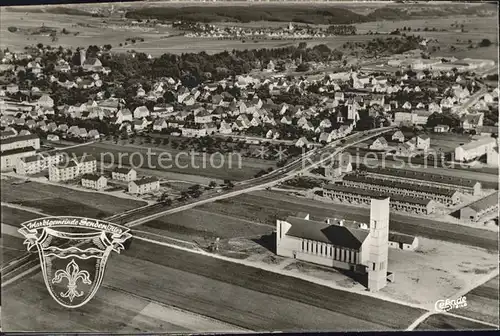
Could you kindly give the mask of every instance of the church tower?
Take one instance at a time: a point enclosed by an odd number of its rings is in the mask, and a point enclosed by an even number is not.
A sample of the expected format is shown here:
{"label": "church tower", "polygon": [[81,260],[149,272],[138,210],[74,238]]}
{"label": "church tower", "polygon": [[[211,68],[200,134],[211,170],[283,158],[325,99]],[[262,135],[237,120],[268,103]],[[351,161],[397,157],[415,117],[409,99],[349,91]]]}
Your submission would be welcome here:
{"label": "church tower", "polygon": [[368,290],[375,292],[385,287],[387,283],[388,253],[389,219],[390,198],[371,198],[370,219],[370,235],[368,273]]}

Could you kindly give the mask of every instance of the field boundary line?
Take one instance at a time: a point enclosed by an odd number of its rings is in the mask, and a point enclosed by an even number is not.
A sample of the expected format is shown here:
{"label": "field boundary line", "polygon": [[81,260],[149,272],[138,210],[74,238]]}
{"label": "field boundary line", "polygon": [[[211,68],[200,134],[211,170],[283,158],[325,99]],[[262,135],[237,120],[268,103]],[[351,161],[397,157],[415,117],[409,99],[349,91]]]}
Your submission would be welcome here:
{"label": "field boundary line", "polygon": [[499,326],[500,325],[498,325],[483,321],[468,317],[462,316],[463,315],[458,315],[454,313],[446,312],[441,313],[444,315],[452,316],[461,319],[466,320],[477,323],[486,325],[497,328],[498,330]]}
{"label": "field boundary line", "polygon": [[[218,324],[224,325],[228,327],[234,327],[235,329],[239,329],[244,333],[248,332],[252,332],[251,330],[232,324],[223,321],[204,315],[200,314],[181,308],[168,304],[139,295],[131,292],[124,289],[108,285],[103,284],[102,287],[110,289],[116,291],[138,298],[148,301],[149,303],[153,303],[163,307],[170,308],[196,317],[200,317]],[[141,310],[139,314],[143,311]]]}
{"label": "field boundary line", "polygon": [[427,312],[418,317],[415,321],[411,323],[409,327],[405,330],[407,331],[412,331],[428,318],[436,313],[432,311],[427,311]]}

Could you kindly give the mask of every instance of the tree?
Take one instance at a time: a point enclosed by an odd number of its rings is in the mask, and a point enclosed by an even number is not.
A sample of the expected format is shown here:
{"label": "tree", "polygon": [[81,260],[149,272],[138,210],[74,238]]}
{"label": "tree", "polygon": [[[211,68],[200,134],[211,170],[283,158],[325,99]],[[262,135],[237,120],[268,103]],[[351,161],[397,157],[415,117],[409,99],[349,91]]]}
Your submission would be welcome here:
{"label": "tree", "polygon": [[163,96],[165,103],[171,103],[176,101],[177,100],[173,92],[171,91],[166,91]]}
{"label": "tree", "polygon": [[172,200],[170,199],[168,194],[165,191],[164,194],[163,192],[159,198],[158,197],[158,202],[159,202],[167,206],[171,205],[172,204]]}
{"label": "tree", "polygon": [[444,113],[434,113],[429,116],[427,122],[426,126],[430,128],[432,128],[438,125],[447,125],[451,128],[454,128],[460,126],[460,120],[458,116],[454,114],[450,113],[442,112]]}
{"label": "tree", "polygon": [[482,39],[480,43],[479,44],[480,47],[489,47],[491,45],[491,41],[488,39]]}
{"label": "tree", "polygon": [[235,186],[234,185],[230,180],[226,179],[227,180],[224,180],[225,189],[231,189]]}
{"label": "tree", "polygon": [[305,72],[309,70],[310,68],[308,64],[306,63],[301,63],[296,69],[296,71],[301,72]]}
{"label": "tree", "polygon": [[214,181],[210,181],[209,185],[207,186],[211,189],[212,189],[216,187],[217,185],[218,184]]}

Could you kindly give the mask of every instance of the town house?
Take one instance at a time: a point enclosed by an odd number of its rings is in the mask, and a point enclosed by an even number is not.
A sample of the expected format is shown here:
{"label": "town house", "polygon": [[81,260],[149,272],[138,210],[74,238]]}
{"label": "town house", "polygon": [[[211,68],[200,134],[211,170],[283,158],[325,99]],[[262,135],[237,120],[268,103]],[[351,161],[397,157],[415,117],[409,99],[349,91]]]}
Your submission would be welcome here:
{"label": "town house", "polygon": [[128,185],[128,192],[132,194],[139,194],[139,195],[159,190],[160,186],[160,183],[158,179],[154,177],[144,177],[144,178],[136,180],[130,181]]}

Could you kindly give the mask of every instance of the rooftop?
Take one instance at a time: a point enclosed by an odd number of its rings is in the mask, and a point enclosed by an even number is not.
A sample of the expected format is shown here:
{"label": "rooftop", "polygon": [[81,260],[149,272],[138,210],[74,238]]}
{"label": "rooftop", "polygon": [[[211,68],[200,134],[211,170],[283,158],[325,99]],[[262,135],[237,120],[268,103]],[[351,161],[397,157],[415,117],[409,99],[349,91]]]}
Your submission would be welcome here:
{"label": "rooftop", "polygon": [[35,148],[34,148],[30,146],[28,147],[19,148],[8,150],[2,151],[0,152],[0,156],[5,156],[18,154],[30,152],[36,152]]}
{"label": "rooftop", "polygon": [[390,197],[391,201],[412,204],[427,205],[431,200],[429,199],[413,197],[408,197],[395,194],[387,192],[381,192],[369,190],[362,188],[350,187],[339,184],[327,184],[323,189],[336,191],[351,194],[370,197],[371,198],[383,198]]}
{"label": "rooftop", "polygon": [[127,174],[132,170],[133,170],[132,168],[122,167],[116,167],[113,171],[113,172],[123,174]]}
{"label": "rooftop", "polygon": [[416,237],[404,234],[392,232],[389,232],[389,241],[394,242],[406,244],[410,244],[411,245],[415,241]]}
{"label": "rooftop", "polygon": [[405,170],[388,167],[368,167],[364,165],[360,164],[357,169],[370,173],[391,176],[398,178],[406,178],[416,180],[422,180],[422,181],[439,183],[471,188],[475,186],[478,182],[473,180],[452,176],[446,176],[424,172],[419,171],[415,171]]}
{"label": "rooftop", "polygon": [[159,180],[155,177],[144,177],[138,180],[132,181],[134,183],[139,186],[151,183],[158,182]]}
{"label": "rooftop", "polygon": [[24,141],[38,139],[40,138],[35,134],[28,134],[30,135],[16,136],[10,137],[8,138],[0,139],[0,144],[8,144],[17,142],[22,141]]}
{"label": "rooftop", "polygon": [[445,188],[441,188],[437,187],[417,185],[409,183],[402,181],[390,181],[382,179],[378,179],[375,177],[363,175],[355,174],[348,174],[342,180],[349,181],[370,184],[408,190],[424,192],[439,195],[447,196],[452,197],[457,191]]}
{"label": "rooftop", "polygon": [[97,181],[102,177],[103,177],[102,175],[92,174],[85,174],[82,176],[82,180],[88,180]]}
{"label": "rooftop", "polygon": [[290,217],[285,220],[292,225],[287,234],[290,236],[318,241],[330,244],[337,246],[341,246],[353,249],[359,249],[369,233],[369,231],[350,228],[344,226],[328,224],[329,223],[308,220],[296,217]]}
{"label": "rooftop", "polygon": [[499,193],[497,190],[496,192],[474,202],[464,207],[469,208],[470,208],[478,212],[492,207],[499,204]]}

